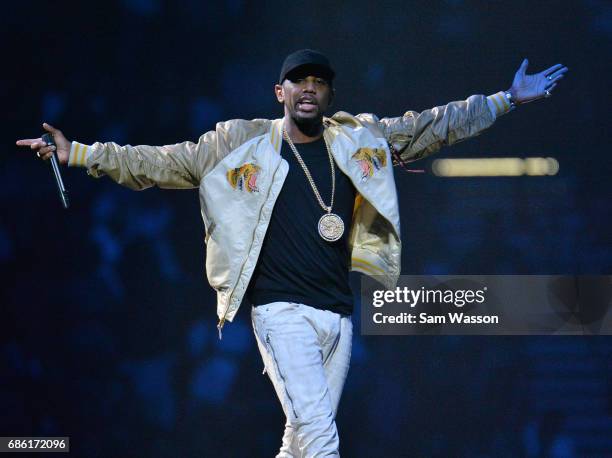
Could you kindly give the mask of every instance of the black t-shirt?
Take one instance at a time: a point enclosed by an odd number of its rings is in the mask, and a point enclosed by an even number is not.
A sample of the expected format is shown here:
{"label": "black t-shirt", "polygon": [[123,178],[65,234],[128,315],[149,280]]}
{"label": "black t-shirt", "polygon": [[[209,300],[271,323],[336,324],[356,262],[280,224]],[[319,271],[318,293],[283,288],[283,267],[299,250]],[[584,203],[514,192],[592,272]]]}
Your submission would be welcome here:
{"label": "black t-shirt", "polygon": [[[318,233],[318,220],[326,213],[321,207],[303,170],[286,141],[282,142],[281,155],[289,162],[289,171],[275,204],[256,267],[246,293],[247,299],[256,306],[278,301],[296,302],[344,314],[352,314],[353,297],[349,282],[349,250],[347,244],[355,198],[355,190],[351,181],[335,164],[335,194],[332,212],[340,216],[344,223],[344,232],[341,238],[334,242],[327,242]],[[295,145],[311,174],[325,205],[330,205],[332,184],[329,156],[323,138],[313,142]]]}

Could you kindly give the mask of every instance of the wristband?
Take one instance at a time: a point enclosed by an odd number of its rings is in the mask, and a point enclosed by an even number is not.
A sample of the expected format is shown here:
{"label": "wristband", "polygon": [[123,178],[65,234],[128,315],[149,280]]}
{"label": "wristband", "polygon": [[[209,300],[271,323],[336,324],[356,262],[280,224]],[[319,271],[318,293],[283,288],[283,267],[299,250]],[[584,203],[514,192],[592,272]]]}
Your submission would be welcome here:
{"label": "wristband", "polygon": [[511,111],[515,109],[517,105],[514,100],[511,93],[509,91],[505,91],[504,94],[504,96],[506,100],[510,106],[509,111]]}

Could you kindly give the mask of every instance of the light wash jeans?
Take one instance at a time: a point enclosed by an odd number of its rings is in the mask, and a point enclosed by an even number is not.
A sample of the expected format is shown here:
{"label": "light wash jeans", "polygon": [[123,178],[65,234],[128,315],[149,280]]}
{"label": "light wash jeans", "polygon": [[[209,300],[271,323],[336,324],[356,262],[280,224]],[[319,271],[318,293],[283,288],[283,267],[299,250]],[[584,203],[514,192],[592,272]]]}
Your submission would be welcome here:
{"label": "light wash jeans", "polygon": [[337,409],[349,367],[352,342],[352,324],[351,317],[301,304],[288,302],[276,302],[251,308],[251,314],[256,340],[268,375],[272,382],[287,419],[281,448],[275,458],[339,457],[339,439],[335,421]]}

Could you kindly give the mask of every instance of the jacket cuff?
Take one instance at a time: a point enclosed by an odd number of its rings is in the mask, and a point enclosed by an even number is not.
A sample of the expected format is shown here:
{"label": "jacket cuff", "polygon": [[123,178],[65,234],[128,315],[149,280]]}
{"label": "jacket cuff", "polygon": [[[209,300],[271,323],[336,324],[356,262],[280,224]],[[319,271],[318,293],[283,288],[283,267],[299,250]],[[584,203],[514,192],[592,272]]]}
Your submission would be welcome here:
{"label": "jacket cuff", "polygon": [[511,105],[505,96],[505,91],[501,91],[494,94],[487,96],[487,103],[489,107],[495,118],[500,116],[511,111],[512,107]]}
{"label": "jacket cuff", "polygon": [[69,155],[68,166],[73,167],[86,167],[87,158],[88,159],[92,152],[92,146],[83,144],[73,141],[71,145],[71,149]]}

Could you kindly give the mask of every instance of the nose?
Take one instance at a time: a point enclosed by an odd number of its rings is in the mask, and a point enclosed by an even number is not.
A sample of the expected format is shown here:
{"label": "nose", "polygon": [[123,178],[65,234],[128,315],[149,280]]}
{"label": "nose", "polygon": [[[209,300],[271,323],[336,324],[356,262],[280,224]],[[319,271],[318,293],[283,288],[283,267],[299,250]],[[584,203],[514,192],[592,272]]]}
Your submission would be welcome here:
{"label": "nose", "polygon": [[315,93],[316,91],[316,86],[314,82],[314,81],[307,80],[304,82],[303,91],[304,92]]}

